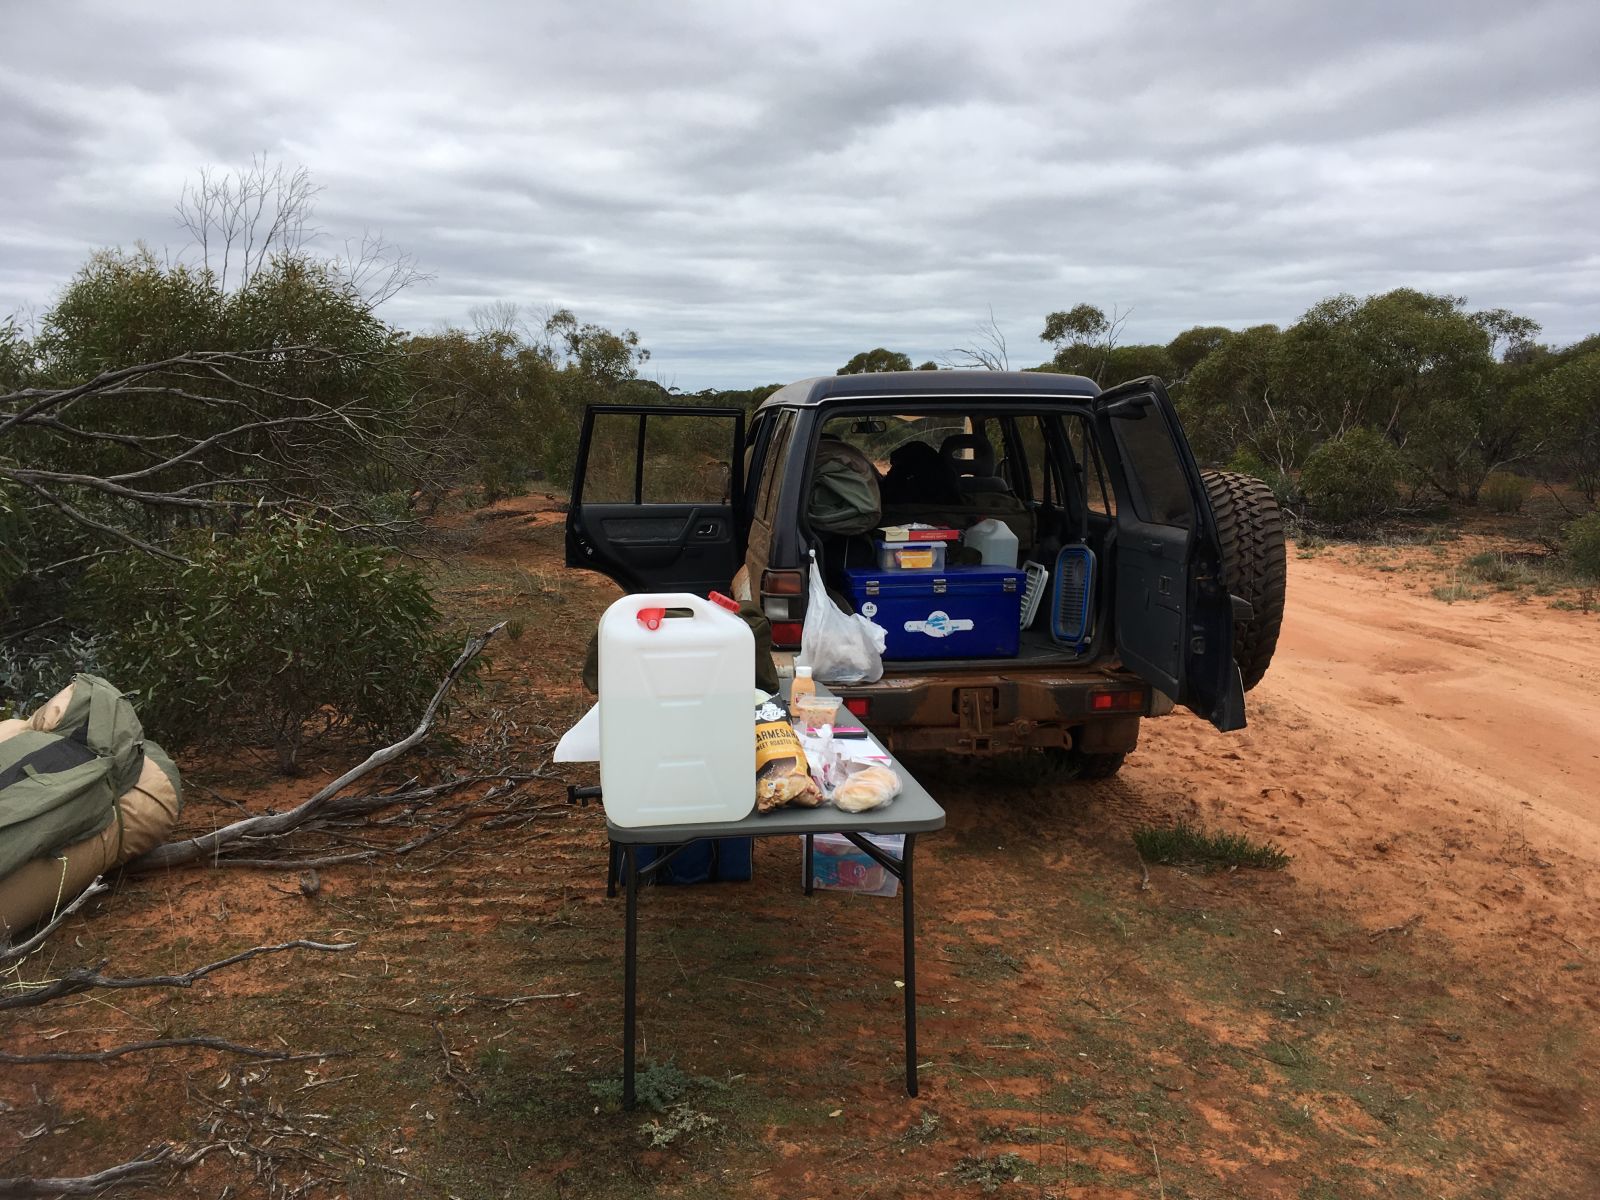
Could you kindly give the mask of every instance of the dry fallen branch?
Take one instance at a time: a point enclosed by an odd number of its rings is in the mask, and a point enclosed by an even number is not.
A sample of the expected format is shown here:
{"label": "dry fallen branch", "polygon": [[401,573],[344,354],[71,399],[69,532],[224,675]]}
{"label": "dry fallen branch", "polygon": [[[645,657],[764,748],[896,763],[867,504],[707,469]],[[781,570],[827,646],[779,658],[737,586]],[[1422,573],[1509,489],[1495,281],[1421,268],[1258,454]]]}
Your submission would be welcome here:
{"label": "dry fallen branch", "polygon": [[462,651],[440,683],[415,728],[406,737],[375,752],[296,807],[286,812],[249,817],[205,835],[159,846],[127,864],[125,870],[134,873],[182,865],[208,857],[216,860],[222,847],[246,837],[281,836],[329,810],[336,797],[360,779],[397,758],[422,741],[433,728],[443,702],[465,668],[506,624],[502,622],[468,639]]}
{"label": "dry fallen branch", "polygon": [[37,985],[22,983],[7,985],[12,994],[0,996],[0,1011],[38,1006],[59,998],[98,989],[127,989],[151,987],[187,988],[211,973],[262,955],[302,949],[330,952],[341,952],[354,949],[357,943],[324,943],[306,940],[296,940],[274,945],[258,946],[181,974],[141,977],[110,977],[99,974],[104,961],[92,967],[72,967],[57,979]]}
{"label": "dry fallen branch", "polygon": [[1409,935],[1421,920],[1423,914],[1417,912],[1401,923],[1380,928],[1369,932],[1369,939],[1374,940],[1390,934]]}
{"label": "dry fallen branch", "polygon": [[186,1155],[174,1156],[170,1145],[160,1145],[146,1151],[138,1158],[87,1176],[50,1178],[18,1177],[0,1178],[0,1200],[20,1200],[34,1197],[99,1196],[111,1185],[132,1180],[139,1180],[159,1171],[184,1169],[196,1163],[217,1147],[214,1143]]}
{"label": "dry fallen branch", "polygon": [[259,1059],[287,1062],[322,1059],[347,1056],[348,1051],[297,1052],[286,1050],[248,1046],[209,1036],[194,1036],[151,1040],[98,1051],[77,1051],[16,1054],[0,1051],[0,1064],[15,1065],[33,1065],[53,1063],[103,1063],[128,1054],[161,1049],[194,1047],[215,1050]]}
{"label": "dry fallen branch", "polygon": [[109,885],[103,884],[102,877],[98,876],[82,892],[31,938],[13,947],[0,946],[0,963],[25,957],[44,943],[51,933],[70,917],[90,899],[109,890]]}
{"label": "dry fallen branch", "polygon": [[219,867],[227,867],[261,869],[277,871],[309,870],[353,862],[373,862],[376,857],[376,851],[363,851],[354,853],[303,859],[265,859],[220,857],[212,865]]}
{"label": "dry fallen branch", "polygon": [[474,1104],[480,1104],[482,1099],[465,1072],[456,1066],[454,1058],[458,1053],[450,1048],[442,1025],[435,1021],[433,1028],[437,1036],[443,1062],[444,1075],[456,1088],[463,1098]]}

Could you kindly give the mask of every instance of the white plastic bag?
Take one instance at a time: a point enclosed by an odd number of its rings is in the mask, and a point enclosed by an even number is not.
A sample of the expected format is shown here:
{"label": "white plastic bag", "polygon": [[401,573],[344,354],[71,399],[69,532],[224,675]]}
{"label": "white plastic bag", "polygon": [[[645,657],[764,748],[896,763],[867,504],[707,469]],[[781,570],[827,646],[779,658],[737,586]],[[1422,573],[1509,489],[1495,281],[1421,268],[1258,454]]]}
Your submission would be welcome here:
{"label": "white plastic bag", "polygon": [[844,613],[828,595],[813,552],[810,567],[809,599],[802,633],[802,661],[812,667],[814,677],[825,682],[844,684],[876,682],[883,675],[882,654],[886,640],[886,631],[864,616]]}

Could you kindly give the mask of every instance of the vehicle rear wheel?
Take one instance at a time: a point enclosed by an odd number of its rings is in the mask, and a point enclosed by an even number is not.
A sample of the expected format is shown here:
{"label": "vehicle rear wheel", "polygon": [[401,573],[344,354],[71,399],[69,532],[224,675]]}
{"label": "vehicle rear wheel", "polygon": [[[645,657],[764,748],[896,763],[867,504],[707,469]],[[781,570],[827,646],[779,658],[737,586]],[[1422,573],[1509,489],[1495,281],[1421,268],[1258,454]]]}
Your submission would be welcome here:
{"label": "vehicle rear wheel", "polygon": [[1222,544],[1224,572],[1230,593],[1250,603],[1251,615],[1234,621],[1234,656],[1247,691],[1259,683],[1270,665],[1281,628],[1286,586],[1286,555],[1283,517],[1276,499],[1266,482],[1235,472],[1208,471],[1202,474]]}

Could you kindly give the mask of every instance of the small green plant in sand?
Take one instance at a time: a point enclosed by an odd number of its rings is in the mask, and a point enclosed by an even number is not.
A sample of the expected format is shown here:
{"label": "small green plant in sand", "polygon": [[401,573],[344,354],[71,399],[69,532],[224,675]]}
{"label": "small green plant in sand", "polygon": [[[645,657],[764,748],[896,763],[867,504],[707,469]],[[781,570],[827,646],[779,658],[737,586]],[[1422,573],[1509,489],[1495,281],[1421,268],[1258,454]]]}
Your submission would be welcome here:
{"label": "small green plant in sand", "polygon": [[1198,826],[1180,820],[1170,828],[1142,827],[1134,831],[1133,840],[1143,861],[1167,865],[1200,867],[1205,869],[1246,867],[1275,870],[1286,867],[1292,857],[1274,843],[1257,841],[1244,835],[1209,832]]}

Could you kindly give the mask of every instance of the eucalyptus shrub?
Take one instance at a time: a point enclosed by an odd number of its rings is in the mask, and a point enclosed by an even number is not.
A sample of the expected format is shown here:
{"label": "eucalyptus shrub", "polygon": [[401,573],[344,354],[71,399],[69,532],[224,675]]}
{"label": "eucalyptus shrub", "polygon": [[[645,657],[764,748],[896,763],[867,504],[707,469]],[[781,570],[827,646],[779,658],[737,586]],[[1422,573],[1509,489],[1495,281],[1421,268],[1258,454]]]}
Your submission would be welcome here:
{"label": "eucalyptus shrub", "polygon": [[1402,474],[1402,463],[1394,445],[1381,435],[1369,429],[1355,428],[1318,446],[1306,460],[1299,484],[1314,517],[1337,526],[1373,522],[1392,512],[1396,504],[1396,486]]}
{"label": "eucalyptus shrub", "polygon": [[220,744],[242,737],[271,742],[282,771],[294,773],[304,745],[336,730],[385,739],[411,727],[456,653],[455,644],[439,632],[437,610],[420,574],[409,566],[391,564],[379,547],[351,544],[324,527],[273,517],[235,536],[195,537],[177,547],[191,562],[178,566],[134,554],[99,561],[89,572],[81,594],[94,598],[76,614],[105,637],[99,654],[104,674],[135,695],[141,718],[153,736],[171,745]]}
{"label": "eucalyptus shrub", "polygon": [[1576,574],[1589,581],[1600,582],[1600,512],[1594,512],[1573,522],[1567,527],[1564,551]]}

